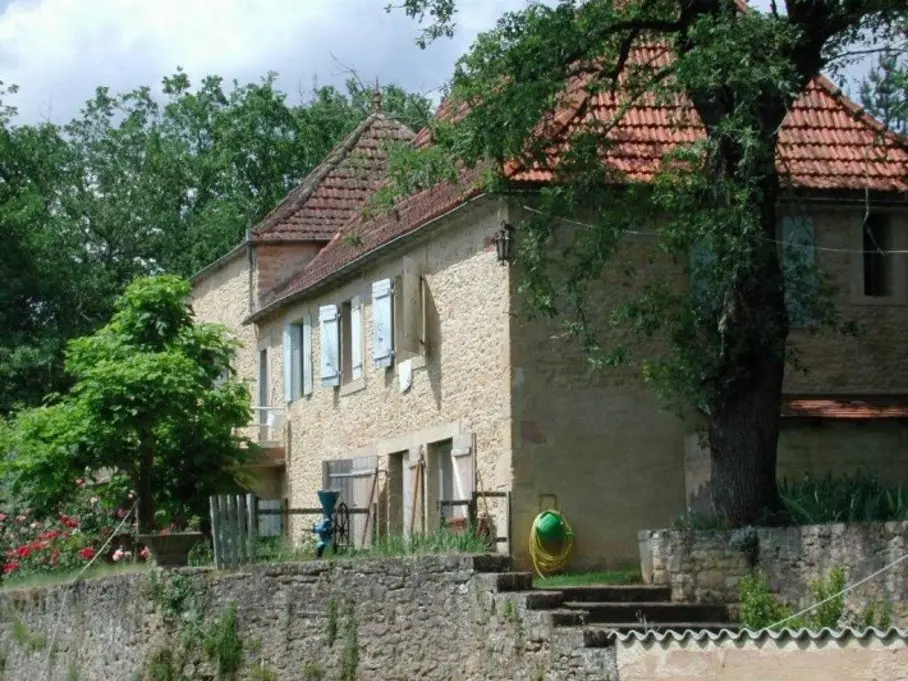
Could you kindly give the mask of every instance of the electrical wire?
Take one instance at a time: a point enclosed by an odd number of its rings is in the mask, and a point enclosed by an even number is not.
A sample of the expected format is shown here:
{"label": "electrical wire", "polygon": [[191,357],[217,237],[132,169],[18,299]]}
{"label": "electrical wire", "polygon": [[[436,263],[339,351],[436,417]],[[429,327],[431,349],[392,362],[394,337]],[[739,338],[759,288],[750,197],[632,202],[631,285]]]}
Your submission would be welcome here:
{"label": "electrical wire", "polygon": [[[571,527],[566,518],[556,511],[549,510],[537,515],[530,532],[529,549],[534,568],[539,576],[543,578],[550,574],[560,571],[565,567],[573,545],[573,533]],[[538,524],[540,520],[546,513],[556,515],[561,522],[564,529],[564,537],[558,549],[554,550],[547,548],[538,533]]]}
{"label": "electrical wire", "polygon": [[[789,248],[796,248],[826,252],[853,254],[870,254],[887,256],[908,254],[908,250],[891,250],[875,249],[871,250],[851,249],[818,246],[809,244],[782,241],[765,237],[757,237],[761,240]],[[635,236],[658,237],[660,233],[652,231],[623,230],[622,234]],[[566,218],[558,217],[559,221],[578,226],[596,229],[596,225]],[[522,209],[541,215],[546,215],[544,212],[523,204]]]}

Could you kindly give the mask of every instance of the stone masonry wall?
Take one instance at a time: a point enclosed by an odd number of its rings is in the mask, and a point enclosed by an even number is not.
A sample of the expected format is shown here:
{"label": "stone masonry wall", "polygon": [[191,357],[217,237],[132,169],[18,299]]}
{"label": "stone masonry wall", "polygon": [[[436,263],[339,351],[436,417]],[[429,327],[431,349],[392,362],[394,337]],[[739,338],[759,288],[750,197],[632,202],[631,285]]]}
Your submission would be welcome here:
{"label": "stone masonry wall", "polygon": [[[903,556],[908,548],[908,522],[864,524],[836,524],[781,528],[758,528],[759,548],[755,567],[765,572],[769,578],[771,588],[792,604],[799,605],[809,594],[810,579],[827,576],[830,568],[844,567],[847,584],[857,582]],[[739,581],[752,570],[747,557],[731,545],[732,533],[724,531],[683,531],[657,530],[639,532],[641,560],[645,580],[657,584],[671,586],[673,599],[682,602],[739,602]],[[891,603],[894,625],[908,626],[908,572],[902,563],[848,593],[846,607],[858,611],[870,601],[884,599]]]}
{"label": "stone masonry wall", "polygon": [[[582,632],[553,629],[542,613],[525,609],[525,594],[499,592],[502,575],[492,572],[506,567],[507,558],[453,555],[259,566],[233,572],[218,572],[208,569],[185,569],[164,573],[133,573],[83,581],[75,586],[11,590],[0,594],[0,643],[3,681],[83,681],[188,679],[199,681],[216,679],[292,681],[400,681],[525,679],[615,681],[613,648],[583,649]],[[219,674],[205,650],[206,644],[213,649],[240,653],[241,666],[235,676],[225,667]],[[235,606],[236,628],[223,627],[231,608]],[[184,656],[187,643],[197,644]]]}
{"label": "stone masonry wall", "polygon": [[[505,491],[511,488],[508,269],[498,264],[491,237],[499,227],[499,204],[484,200],[465,207],[439,228],[427,231],[423,238],[394,251],[349,279],[311,298],[291,305],[259,326],[260,344],[270,344],[272,391],[282,396],[281,348],[284,324],[310,316],[314,320],[312,333],[313,393],[289,403],[286,412],[288,498],[292,507],[312,507],[323,484],[323,461],[376,456],[381,475],[376,495],[382,514],[388,506],[390,481],[397,475],[392,457],[404,456],[404,476],[422,453],[428,464],[424,493],[429,530],[437,528],[432,501],[439,488],[432,447],[450,439],[471,442],[477,471],[476,486],[482,491]],[[399,361],[389,368],[376,367],[373,358],[373,314],[371,291],[372,282],[400,276],[406,259],[415,264],[426,281],[427,354],[413,364],[412,385],[403,392],[399,386]],[[318,321],[319,305],[340,304],[357,296],[363,301],[363,377],[334,389],[321,384],[321,345]],[[504,506],[490,499],[489,512],[503,532],[508,520]],[[291,530],[296,537],[308,535],[312,521],[291,522]],[[410,516],[410,504],[394,500],[398,508],[389,510],[390,517]],[[412,493],[411,477],[398,484],[404,494]]]}

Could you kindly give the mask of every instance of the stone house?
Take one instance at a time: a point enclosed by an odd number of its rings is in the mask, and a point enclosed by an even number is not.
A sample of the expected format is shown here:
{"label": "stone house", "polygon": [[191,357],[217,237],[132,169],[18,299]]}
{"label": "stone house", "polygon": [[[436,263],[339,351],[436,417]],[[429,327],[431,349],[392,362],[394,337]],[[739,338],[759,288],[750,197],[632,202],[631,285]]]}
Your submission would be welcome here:
{"label": "stone house", "polygon": [[[416,135],[383,115],[378,101],[375,112],[229,253],[194,277],[194,308],[199,319],[226,323],[245,344],[234,369],[248,381],[257,417],[249,432],[269,453],[258,465],[258,494],[298,507],[315,506],[317,489],[340,488],[348,504],[376,508],[378,531],[396,533],[429,528],[464,515],[464,506],[438,503],[464,501],[479,492],[478,510],[492,515],[505,549],[523,566],[528,562],[527,540],[533,518],[543,508],[557,505],[571,522],[575,535],[572,568],[636,563],[638,529],[664,526],[688,506],[700,504],[709,486],[708,461],[697,445],[696,424],[663,412],[633,366],[591,375],[581,349],[553,338],[553,328],[519,314],[519,265],[499,260],[496,243],[532,204],[481,193],[468,182],[444,184],[405,199],[389,212],[367,218],[362,210],[387,168],[384,141],[430,144],[426,130]],[[785,258],[794,243],[834,277],[844,314],[864,325],[863,334],[844,338],[796,328],[791,337],[807,370],[787,376],[779,465],[782,476],[863,467],[908,484],[908,348],[900,341],[908,327],[908,211],[908,146],[850,103],[826,78],[817,77],[796,104],[782,128],[779,163],[799,193],[799,210],[779,225],[779,242]],[[618,125],[610,161],[634,179],[647,179],[674,137],[664,105],[640,104]],[[604,297],[657,276],[687,281],[682,264],[643,260],[632,242],[623,254],[639,261],[636,275],[608,274],[602,288]],[[513,180],[548,182],[543,171],[513,171]],[[289,533],[296,538],[308,532],[312,521],[291,519]],[[609,117],[618,104],[603,97],[592,110]],[[361,516],[353,529],[366,536]]]}

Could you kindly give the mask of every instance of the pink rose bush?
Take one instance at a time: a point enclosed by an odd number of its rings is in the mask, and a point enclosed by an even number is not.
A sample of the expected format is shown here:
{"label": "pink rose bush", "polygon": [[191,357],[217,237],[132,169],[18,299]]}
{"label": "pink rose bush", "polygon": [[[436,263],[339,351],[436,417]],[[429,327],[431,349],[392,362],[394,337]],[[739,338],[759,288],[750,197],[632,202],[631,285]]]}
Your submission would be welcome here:
{"label": "pink rose bush", "polygon": [[80,490],[75,501],[71,503],[58,516],[37,518],[29,512],[18,509],[7,509],[0,513],[0,551],[2,555],[2,579],[49,571],[71,571],[84,567],[88,562],[119,564],[131,562],[134,555],[143,562],[149,559],[147,547],[137,551],[135,517],[128,517],[133,502],[127,499],[124,504],[105,505],[95,496],[89,496],[84,481],[78,480],[75,484]]}

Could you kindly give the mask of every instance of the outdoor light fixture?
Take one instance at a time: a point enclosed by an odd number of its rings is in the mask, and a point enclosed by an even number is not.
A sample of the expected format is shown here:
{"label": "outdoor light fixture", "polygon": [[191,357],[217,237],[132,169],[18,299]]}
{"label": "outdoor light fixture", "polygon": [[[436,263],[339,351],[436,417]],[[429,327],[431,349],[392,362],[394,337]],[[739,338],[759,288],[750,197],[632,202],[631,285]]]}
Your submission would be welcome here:
{"label": "outdoor light fixture", "polygon": [[493,238],[496,248],[497,258],[500,263],[510,262],[512,257],[513,235],[514,227],[507,223],[503,223],[501,229],[497,232]]}

